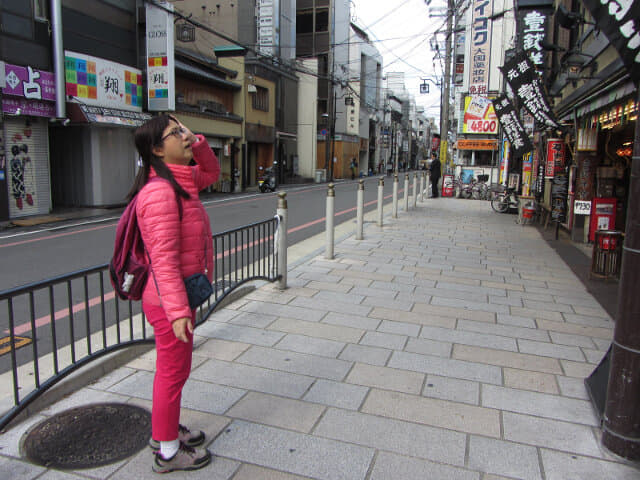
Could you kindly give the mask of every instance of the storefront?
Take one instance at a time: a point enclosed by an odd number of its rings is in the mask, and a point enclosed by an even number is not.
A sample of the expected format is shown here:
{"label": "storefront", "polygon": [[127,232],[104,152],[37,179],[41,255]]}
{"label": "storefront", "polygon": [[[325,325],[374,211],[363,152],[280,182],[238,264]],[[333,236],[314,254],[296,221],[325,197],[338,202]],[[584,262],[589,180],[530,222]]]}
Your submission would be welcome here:
{"label": "storefront", "polygon": [[[566,142],[567,150],[563,155],[567,157],[567,194],[565,227],[572,231],[572,238],[585,242],[593,240],[595,231],[599,229],[618,230],[624,232],[628,202],[631,164],[635,127],[638,111],[635,88],[629,81],[577,108],[573,112],[576,126],[574,135],[569,135]],[[547,162],[547,176],[551,170]]]}
{"label": "storefront", "polygon": [[2,64],[4,68],[3,76],[5,84],[2,90],[2,135],[0,145],[0,220],[12,219],[26,216],[47,214],[52,210],[49,153],[48,119],[55,118],[55,79],[53,73],[35,69],[29,66]]}
{"label": "storefront", "polygon": [[142,112],[143,95],[141,70],[103,59],[65,50],[65,68],[68,124],[51,126],[52,197],[55,206],[82,206],[101,207],[125,204],[127,194],[133,183],[137,169],[137,155],[133,139],[134,129],[152,116]]}

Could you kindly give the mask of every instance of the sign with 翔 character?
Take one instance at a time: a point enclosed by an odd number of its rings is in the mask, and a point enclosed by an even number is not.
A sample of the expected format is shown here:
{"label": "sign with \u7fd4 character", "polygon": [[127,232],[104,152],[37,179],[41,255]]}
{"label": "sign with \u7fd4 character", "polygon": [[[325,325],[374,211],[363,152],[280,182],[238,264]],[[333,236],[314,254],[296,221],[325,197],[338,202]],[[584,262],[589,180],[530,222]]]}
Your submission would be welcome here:
{"label": "sign with \u7fd4 character", "polygon": [[174,30],[173,17],[168,10],[173,10],[172,4],[165,2],[157,2],[160,7],[146,3],[146,36],[147,58],[147,78],[148,110],[153,111],[160,111],[175,110],[175,80],[174,57]]}

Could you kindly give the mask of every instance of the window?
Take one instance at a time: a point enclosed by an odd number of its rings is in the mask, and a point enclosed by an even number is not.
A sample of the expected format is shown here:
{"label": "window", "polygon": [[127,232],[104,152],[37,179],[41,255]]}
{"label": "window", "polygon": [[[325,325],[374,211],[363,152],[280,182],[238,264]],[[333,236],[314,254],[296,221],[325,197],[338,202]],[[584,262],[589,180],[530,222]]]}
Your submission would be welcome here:
{"label": "window", "polygon": [[252,101],[252,105],[253,109],[268,112],[269,110],[269,92],[267,88],[256,86],[256,91],[253,95]]}
{"label": "window", "polygon": [[33,0],[33,10],[35,19],[45,21],[48,19],[48,6],[49,0]]}
{"label": "window", "polygon": [[329,23],[329,14],[328,9],[324,9],[320,10],[316,10],[316,15],[315,19],[316,23],[315,28],[315,32],[324,32],[328,31]]}
{"label": "window", "polygon": [[296,17],[296,33],[299,34],[313,33],[313,11],[309,11],[307,12],[299,12]]}

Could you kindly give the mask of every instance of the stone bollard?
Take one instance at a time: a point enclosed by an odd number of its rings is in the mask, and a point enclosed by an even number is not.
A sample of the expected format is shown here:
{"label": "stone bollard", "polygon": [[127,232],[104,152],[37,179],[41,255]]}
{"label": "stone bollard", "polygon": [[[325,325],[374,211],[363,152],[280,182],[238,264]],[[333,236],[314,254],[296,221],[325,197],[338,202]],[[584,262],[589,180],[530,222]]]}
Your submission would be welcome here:
{"label": "stone bollard", "polygon": [[425,172],[422,172],[420,176],[420,182],[419,197],[419,201],[422,203],[424,200],[423,194],[424,192],[424,188]]}
{"label": "stone bollard", "polygon": [[408,197],[409,193],[409,174],[405,172],[404,189],[404,194],[403,199],[404,211],[407,212],[409,207]]}
{"label": "stone bollard", "polygon": [[417,183],[418,172],[413,175],[413,197],[412,195],[413,203],[413,208],[415,209],[417,205],[417,198],[418,194]]}
{"label": "stone bollard", "polygon": [[279,230],[276,248],[278,257],[277,259],[278,271],[280,278],[278,282],[278,288],[282,290],[287,289],[287,227],[288,209],[286,197],[286,192],[279,192],[278,195],[277,214],[280,219],[279,226]]}
{"label": "stone bollard", "polygon": [[364,180],[360,178],[357,193],[357,225],[356,240],[363,240],[364,208]]}
{"label": "stone bollard", "polygon": [[378,189],[377,208],[378,218],[377,223],[379,227],[383,227],[383,210],[384,188],[384,176],[380,176],[378,184]]}
{"label": "stone bollard", "polygon": [[393,193],[392,214],[393,218],[397,218],[398,216],[398,181],[399,183],[398,177],[398,173],[394,174],[393,187]]}
{"label": "stone bollard", "polygon": [[333,183],[329,183],[328,186],[326,204],[326,240],[327,242],[325,256],[326,259],[334,259],[334,222],[335,186]]}

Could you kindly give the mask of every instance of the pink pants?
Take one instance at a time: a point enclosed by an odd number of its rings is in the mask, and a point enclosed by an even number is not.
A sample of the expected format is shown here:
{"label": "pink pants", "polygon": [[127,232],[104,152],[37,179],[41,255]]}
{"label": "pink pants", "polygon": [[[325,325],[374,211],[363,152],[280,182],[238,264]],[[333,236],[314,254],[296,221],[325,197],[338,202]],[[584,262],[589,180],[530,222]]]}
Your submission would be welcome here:
{"label": "pink pants", "polygon": [[[178,438],[178,430],[182,389],[190,373],[192,360],[193,337],[187,333],[190,342],[185,343],[177,339],[162,307],[143,303],[142,307],[147,319],[154,329],[156,349],[156,370],[154,380],[152,408],[152,438],[158,441],[171,441]],[[195,312],[192,312],[192,324],[195,324]]]}

